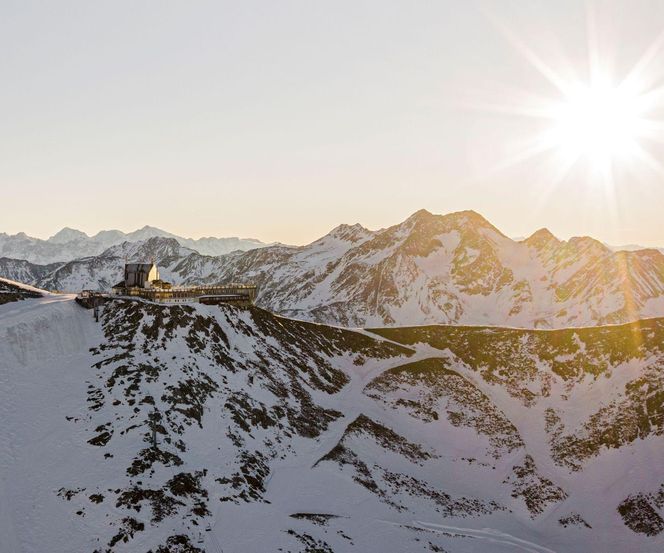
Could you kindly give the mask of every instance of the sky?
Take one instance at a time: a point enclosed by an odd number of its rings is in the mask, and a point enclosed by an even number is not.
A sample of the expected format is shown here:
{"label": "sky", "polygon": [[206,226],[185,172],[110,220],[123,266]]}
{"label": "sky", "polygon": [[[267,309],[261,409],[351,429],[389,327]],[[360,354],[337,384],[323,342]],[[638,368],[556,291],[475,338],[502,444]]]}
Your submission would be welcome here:
{"label": "sky", "polygon": [[[637,64],[648,87],[655,88],[664,82],[664,53],[652,47],[664,29],[664,3],[658,0],[550,1],[525,0],[305,1],[117,1],[112,2],[4,0],[0,1],[0,231],[47,238],[66,225],[92,234],[102,229],[133,230],[148,224],[188,237],[237,236],[295,244],[309,243],[340,223],[360,223],[372,230],[396,224],[421,208],[440,214],[469,208],[479,212],[509,236],[525,236],[544,226],[558,236],[589,235],[613,244],[664,245],[664,175],[659,127],[638,141],[643,154],[612,157],[610,178],[582,156],[571,167],[563,168],[558,147],[525,156],[529,143],[553,123],[519,112],[545,98],[556,104],[563,97],[550,72],[583,81],[592,73],[590,59],[598,59],[617,83]],[[655,122],[662,114],[657,99],[648,114]]]}

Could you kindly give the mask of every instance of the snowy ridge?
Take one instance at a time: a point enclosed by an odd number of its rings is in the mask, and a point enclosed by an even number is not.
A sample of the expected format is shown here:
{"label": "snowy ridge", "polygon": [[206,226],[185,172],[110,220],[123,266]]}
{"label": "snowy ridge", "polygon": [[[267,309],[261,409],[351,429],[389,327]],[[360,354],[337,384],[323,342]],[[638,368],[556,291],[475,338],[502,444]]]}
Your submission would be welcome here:
{"label": "snowy ridge", "polygon": [[200,306],[161,306],[140,302],[113,301],[104,306],[100,324],[70,296],[52,295],[0,306],[0,530],[12,551],[148,552],[383,551],[512,552],[661,551],[664,546],[664,470],[661,466],[664,429],[664,318],[614,326],[543,331],[498,328],[433,326],[353,331],[278,317],[255,307],[249,310]]}
{"label": "snowy ridge", "polygon": [[0,277],[0,283],[6,286],[9,286],[20,289],[24,291],[42,295],[47,295],[51,294],[47,291],[24,283],[19,281],[16,281]]}
{"label": "snowy ridge", "polygon": [[273,246],[214,257],[201,255],[172,238],[154,237],[140,243],[116,245],[97,256],[80,259],[54,267],[37,266],[0,258],[0,273],[11,278],[26,278],[33,284],[53,290],[108,289],[120,279],[125,258],[135,261],[157,260],[164,278],[177,284],[207,284],[249,280],[259,286],[258,305],[291,317],[349,327],[427,324],[479,324],[533,328],[555,328],[622,323],[648,317],[664,316],[664,254],[654,249],[615,252],[594,239],[580,236],[563,242],[543,228],[521,242],[509,239],[476,212],[467,211],[440,216],[421,210],[399,225],[373,232],[358,225],[341,225],[317,241],[302,247]]}
{"label": "snowy ridge", "polygon": [[0,305],[27,299],[42,297],[44,295],[49,295],[49,293],[31,286],[27,285],[7,279],[0,278]]}
{"label": "snowy ridge", "polygon": [[0,257],[4,257],[27,261],[31,263],[43,265],[68,262],[79,258],[100,255],[104,250],[124,242],[135,243],[158,237],[175,239],[181,245],[206,255],[219,255],[238,250],[246,250],[266,246],[257,239],[244,239],[235,237],[223,238],[208,237],[193,239],[181,237],[154,227],[147,226],[129,233],[124,233],[118,230],[102,231],[91,237],[80,231],[66,227],[46,240],[31,237],[22,232],[14,235],[0,233]]}

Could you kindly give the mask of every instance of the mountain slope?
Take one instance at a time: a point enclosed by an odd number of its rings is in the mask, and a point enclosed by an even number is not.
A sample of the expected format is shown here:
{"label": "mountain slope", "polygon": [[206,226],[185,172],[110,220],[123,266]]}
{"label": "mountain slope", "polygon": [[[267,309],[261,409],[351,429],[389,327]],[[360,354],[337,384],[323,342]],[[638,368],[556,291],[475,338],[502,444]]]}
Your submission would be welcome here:
{"label": "mountain slope", "polygon": [[100,324],[68,296],[56,295],[0,306],[0,530],[12,550],[145,552],[386,551],[508,552],[660,551],[664,545],[662,491],[663,418],[664,318],[630,325],[552,331],[438,326],[356,332],[278,317],[257,308],[242,310],[197,305],[172,307],[118,300],[105,304]]}

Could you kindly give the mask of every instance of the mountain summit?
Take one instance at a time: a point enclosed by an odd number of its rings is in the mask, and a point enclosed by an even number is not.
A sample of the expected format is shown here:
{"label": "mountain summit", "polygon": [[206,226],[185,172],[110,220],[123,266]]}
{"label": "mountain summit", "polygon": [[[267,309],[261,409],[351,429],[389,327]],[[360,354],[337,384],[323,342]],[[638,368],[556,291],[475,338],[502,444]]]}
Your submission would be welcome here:
{"label": "mountain summit", "polygon": [[64,244],[70,242],[85,240],[89,240],[89,236],[81,231],[67,227],[65,227],[48,239],[47,242],[55,244]]}

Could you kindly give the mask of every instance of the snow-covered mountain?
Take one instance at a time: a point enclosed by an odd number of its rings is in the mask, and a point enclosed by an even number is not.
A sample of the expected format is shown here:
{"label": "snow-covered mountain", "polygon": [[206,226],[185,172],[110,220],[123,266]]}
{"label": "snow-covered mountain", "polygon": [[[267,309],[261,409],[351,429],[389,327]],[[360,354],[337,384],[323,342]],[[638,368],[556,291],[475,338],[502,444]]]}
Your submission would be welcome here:
{"label": "snow-covered mountain", "polygon": [[655,250],[613,252],[594,239],[583,237],[560,241],[544,228],[522,242],[514,242],[475,212],[467,211],[442,216],[420,211],[402,223],[380,231],[371,232],[358,226],[337,228],[329,235],[301,249],[272,248],[225,256],[211,272],[212,278],[224,280],[251,279],[261,286],[259,299],[264,306],[283,314],[347,326],[423,324],[430,323],[486,324],[532,327],[560,327],[615,323],[664,314],[664,255]]}
{"label": "snow-covered mountain", "polygon": [[[638,244],[628,244],[620,245],[604,244],[613,251],[635,251],[645,249],[650,249],[646,247]],[[653,248],[663,253],[664,253],[664,248],[658,247]]]}
{"label": "snow-covered mountain", "polygon": [[206,255],[220,255],[237,250],[244,251],[266,245],[258,240],[233,237],[225,238],[206,237],[198,239],[184,238],[154,227],[146,226],[130,233],[124,233],[118,230],[102,231],[93,236],[89,236],[81,231],[65,227],[53,236],[46,240],[31,237],[22,232],[14,235],[0,233],[0,257],[6,257],[43,265],[60,262],[65,262],[84,257],[95,256],[112,246],[127,242],[136,243],[156,237],[173,238],[182,245]]}
{"label": "snow-covered mountain", "polygon": [[654,316],[664,316],[664,254],[654,249],[615,252],[589,236],[560,241],[544,228],[521,242],[510,239],[472,210],[440,216],[421,210],[399,225],[373,232],[358,225],[342,225],[315,242],[303,247],[273,246],[215,257],[205,256],[180,245],[176,240],[155,237],[135,245],[116,246],[99,255],[70,262],[54,269],[21,265],[14,261],[0,259],[0,275],[16,279],[34,275],[26,280],[43,288],[76,291],[82,288],[107,289],[120,279],[125,257],[137,261],[157,259],[164,279],[185,284],[249,281],[259,284],[259,305],[284,315],[343,326],[371,326],[444,323],[504,325],[531,328],[551,328],[619,323]]}
{"label": "snow-covered mountain", "polygon": [[0,257],[0,276],[6,277],[19,282],[23,282],[35,284],[47,275],[61,267],[62,264],[58,263],[43,265],[35,264],[24,260]]}
{"label": "snow-covered mountain", "polygon": [[124,265],[127,260],[156,261],[160,267],[160,276],[170,281],[172,276],[168,268],[174,264],[191,255],[201,257],[198,253],[181,245],[175,238],[154,237],[137,243],[125,242],[105,250],[101,255],[78,259],[61,265],[40,278],[37,282],[40,287],[53,290],[74,291],[85,289],[93,289],[106,290],[123,279]]}
{"label": "snow-covered mountain", "polygon": [[172,307],[118,300],[105,304],[99,324],[69,296],[50,295],[0,305],[0,531],[2,551],[43,552],[223,553],[320,552],[578,553],[662,552],[664,544],[664,318],[627,325],[551,331],[498,328],[435,326],[357,332],[278,317],[258,308],[243,310],[196,305]]}

